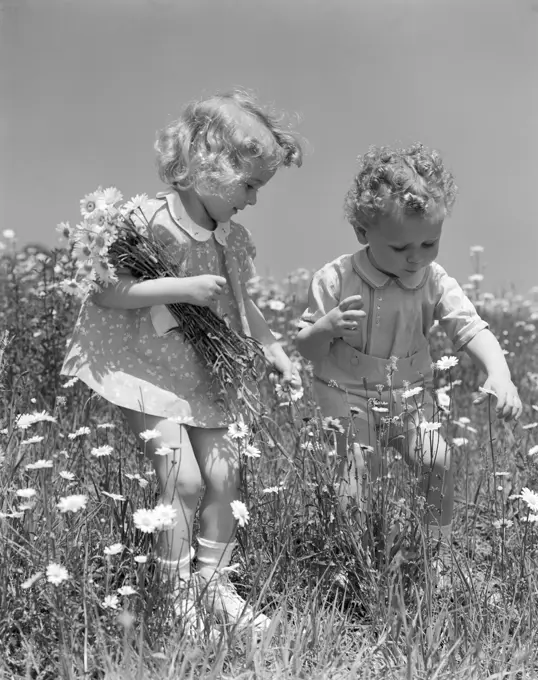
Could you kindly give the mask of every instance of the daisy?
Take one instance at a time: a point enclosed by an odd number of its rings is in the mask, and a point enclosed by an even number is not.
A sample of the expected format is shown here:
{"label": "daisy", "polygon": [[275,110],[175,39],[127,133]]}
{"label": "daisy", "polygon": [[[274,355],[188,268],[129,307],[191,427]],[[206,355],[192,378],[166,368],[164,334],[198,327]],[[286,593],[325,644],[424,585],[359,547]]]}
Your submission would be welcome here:
{"label": "daisy", "polygon": [[38,411],[28,414],[23,414],[18,416],[15,422],[15,426],[19,429],[25,430],[32,425],[39,422],[47,421],[55,423],[57,422],[57,419],[45,411],[37,412]]}
{"label": "daisy", "polygon": [[10,229],[7,229],[2,232],[3,237],[8,240],[11,240],[15,238],[15,233],[14,231]]}
{"label": "daisy", "polygon": [[60,477],[68,481],[73,481],[75,478],[75,474],[69,471],[67,471],[63,470],[59,472]]}
{"label": "daisy", "polygon": [[116,283],[119,280],[115,270],[103,257],[99,259],[94,259],[93,264],[97,279],[104,284]]}
{"label": "daisy", "polygon": [[133,197],[122,206],[121,211],[125,214],[127,214],[145,206],[145,205],[149,200],[148,195],[144,193],[145,194],[138,194]]}
{"label": "daisy", "polygon": [[71,378],[62,385],[62,388],[69,388],[74,386],[79,380],[77,377],[72,377],[74,378]]}
{"label": "daisy", "polygon": [[481,392],[488,395],[496,397],[497,396],[495,392],[492,390],[479,386],[478,388],[479,392]]}
{"label": "daisy", "polygon": [[244,451],[243,450],[243,454],[245,457],[254,458],[259,458],[261,454],[259,449],[256,446],[252,445],[248,445]]}
{"label": "daisy", "polygon": [[133,515],[133,520],[136,528],[145,533],[152,533],[157,529],[156,525],[155,516],[152,510],[142,509],[138,509]]}
{"label": "daisy", "polygon": [[31,470],[51,468],[53,467],[53,461],[51,460],[40,459],[34,463],[28,464],[25,467],[26,470]]}
{"label": "daisy", "polygon": [[30,498],[34,497],[37,493],[35,489],[30,488],[27,488],[23,489],[17,490],[16,495],[23,498]]}
{"label": "daisy", "polygon": [[415,386],[417,387],[407,389],[402,392],[402,399],[406,400],[416,396],[422,392],[424,387],[420,386]]}
{"label": "daisy", "polygon": [[243,421],[239,421],[229,425],[228,430],[228,436],[233,439],[242,439],[248,436],[249,432],[247,425]]}
{"label": "daisy", "polygon": [[136,589],[129,585],[125,585],[117,589],[117,591],[120,595],[125,596],[133,595],[137,593]]}
{"label": "daisy", "polygon": [[65,246],[69,244],[69,239],[70,241],[72,231],[69,222],[60,222],[56,227],[56,229],[60,243]]}
{"label": "daisy", "polygon": [[336,418],[326,417],[322,419],[322,428],[325,430],[334,431],[340,433],[344,433],[344,429],[341,424],[340,420]]}
{"label": "daisy", "polygon": [[71,512],[75,513],[82,509],[86,507],[88,500],[88,496],[81,494],[73,495],[61,498],[59,502],[56,505],[61,513]]}
{"label": "daisy", "polygon": [[244,503],[238,500],[235,500],[230,503],[232,509],[232,513],[235,519],[237,520],[240,527],[244,527],[248,523],[250,515]]}
{"label": "daisy", "polygon": [[107,205],[111,206],[123,200],[123,196],[121,192],[117,188],[113,187],[110,187],[103,190],[102,195],[103,199]]}
{"label": "daisy", "polygon": [[54,585],[58,585],[69,578],[69,574],[66,568],[56,563],[50,563],[47,567],[46,572],[47,580]]}
{"label": "daisy", "polygon": [[522,426],[522,429],[525,430],[530,430],[535,428],[538,427],[538,423],[534,422],[533,423],[527,424]]}
{"label": "daisy", "polygon": [[125,501],[127,500],[124,495],[103,491],[102,490],[102,494],[110,498],[115,501]]}
{"label": "daisy", "polygon": [[277,494],[279,493],[281,489],[279,487],[275,486],[271,487],[268,487],[264,489],[263,489],[262,493],[265,494]]}
{"label": "daisy", "polygon": [[93,447],[91,450],[91,454],[96,457],[103,457],[111,455],[113,451],[113,447],[109,445],[104,445],[100,447]]}
{"label": "daisy", "polygon": [[462,437],[456,437],[452,439],[452,444],[457,447],[465,446],[469,443],[469,439]]}
{"label": "daisy", "polygon": [[82,289],[79,283],[74,279],[65,279],[60,282],[59,286],[63,293],[70,295],[78,296],[82,294]]}
{"label": "daisy", "polygon": [[443,356],[438,361],[434,363],[434,367],[438,370],[448,370],[451,368],[456,366],[459,362],[458,358],[454,356]]}
{"label": "daisy", "polygon": [[149,429],[142,432],[141,432],[139,436],[146,442],[156,438],[158,438],[162,436],[162,434],[159,430],[155,429]]}
{"label": "daisy", "polygon": [[176,524],[177,510],[170,505],[159,504],[154,508],[153,512],[156,528],[160,530],[172,528]]}
{"label": "daisy", "polygon": [[441,428],[441,423],[437,422],[430,422],[424,421],[420,423],[420,428],[422,429],[423,433],[436,431],[437,430]]}
{"label": "daisy", "polygon": [[476,273],[469,276],[468,278],[471,283],[478,283],[484,280],[484,276],[481,274]]}
{"label": "daisy", "polygon": [[44,436],[36,435],[32,437],[25,440],[21,442],[21,446],[24,445],[28,445],[40,443],[44,438]]}
{"label": "daisy", "polygon": [[536,446],[531,447],[528,452],[528,456],[533,456],[538,453],[538,445],[534,445]]}
{"label": "daisy", "polygon": [[273,299],[269,301],[267,306],[273,311],[275,311],[279,312],[284,310],[286,306],[284,302],[280,300]]}
{"label": "daisy", "polygon": [[98,424],[97,427],[99,429],[114,429],[115,427],[115,425],[114,424],[105,422],[105,423]]}
{"label": "daisy", "polygon": [[505,528],[509,528],[513,526],[513,521],[505,518],[506,519],[501,519],[493,521],[493,526],[498,529]]}
{"label": "daisy", "polygon": [[166,446],[162,446],[158,448],[153,452],[157,455],[162,456],[172,455],[175,451],[171,448]]}
{"label": "daisy", "polygon": [[134,561],[138,563],[139,564],[143,564],[147,563],[147,556],[141,555],[139,555],[134,557]]}
{"label": "daisy", "polygon": [[119,605],[120,604],[119,599],[116,595],[107,595],[102,603],[102,607],[109,609],[117,609]]}
{"label": "daisy", "polygon": [[80,201],[80,209],[82,217],[86,218],[90,217],[93,212],[97,209],[101,207],[104,203],[102,194],[99,192],[93,192],[88,194],[82,199]]}
{"label": "daisy", "polygon": [[116,543],[106,547],[104,549],[104,554],[108,556],[111,556],[116,555],[122,552],[124,548],[123,544],[119,543]]}
{"label": "daisy", "polygon": [[21,584],[21,588],[26,590],[27,589],[28,589],[43,576],[43,572],[38,572],[32,576],[24,582]]}
{"label": "daisy", "polygon": [[538,494],[532,491],[525,487],[522,490],[519,496],[527,505],[532,512],[538,513]]}
{"label": "daisy", "polygon": [[79,240],[74,243],[73,250],[73,255],[80,264],[91,262],[93,255],[92,249],[85,243]]}
{"label": "daisy", "polygon": [[83,426],[74,432],[68,434],[68,439],[73,440],[77,438],[86,435],[90,435],[91,431],[89,427]]}

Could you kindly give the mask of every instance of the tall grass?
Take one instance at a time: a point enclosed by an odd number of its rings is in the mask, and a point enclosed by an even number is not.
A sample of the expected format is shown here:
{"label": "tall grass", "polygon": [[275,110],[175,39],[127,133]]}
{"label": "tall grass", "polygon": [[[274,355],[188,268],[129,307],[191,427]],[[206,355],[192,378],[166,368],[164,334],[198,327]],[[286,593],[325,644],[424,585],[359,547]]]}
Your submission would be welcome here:
{"label": "tall grass", "polygon": [[[78,381],[72,385],[58,376],[66,341],[77,314],[77,301],[65,295],[58,282],[70,275],[67,254],[42,252],[37,248],[18,251],[12,242],[3,252],[0,287],[4,302],[0,315],[0,331],[6,332],[1,376],[0,533],[0,678],[122,678],[307,678],[356,679],[538,678],[536,627],[538,589],[536,527],[519,495],[523,486],[538,491],[537,441],[538,401],[538,359],[533,301],[506,294],[502,300],[482,293],[475,278],[470,291],[508,353],[508,360],[526,408],[520,424],[505,425],[493,419],[490,403],[477,408],[472,402],[481,377],[464,357],[451,373],[438,375],[439,386],[449,385],[450,414],[443,419],[444,434],[452,445],[457,501],[449,588],[437,589],[430,577],[431,546],[421,530],[416,484],[397,455],[380,441],[376,446],[383,461],[383,474],[364,530],[338,502],[333,425],[322,420],[312,398],[311,372],[294,351],[295,322],[304,307],[308,272],[297,271],[281,283],[265,280],[253,284],[252,294],[300,367],[306,392],[302,402],[282,403],[269,383],[263,385],[264,426],[237,445],[255,444],[261,451],[261,458],[244,457],[243,498],[251,513],[248,527],[238,530],[237,571],[231,576],[239,592],[273,617],[271,629],[261,640],[233,630],[216,637],[187,637],[173,614],[167,591],[157,580],[152,557],[153,536],[136,530],[132,518],[135,509],[154,506],[159,492],[141,444],[133,439],[117,412]],[[60,512],[59,499],[76,494],[88,496],[87,506],[77,512]],[[55,418],[20,429],[17,416],[43,410]],[[52,562],[66,567],[69,577],[57,585],[48,581],[46,569]],[[446,338],[434,328],[431,341],[434,359],[450,351]],[[108,444],[113,455],[97,456],[91,451]],[[129,584],[137,593],[119,596],[118,589]],[[26,468],[40,460],[50,461],[50,467]],[[118,553],[107,554],[106,548],[121,543]]]}

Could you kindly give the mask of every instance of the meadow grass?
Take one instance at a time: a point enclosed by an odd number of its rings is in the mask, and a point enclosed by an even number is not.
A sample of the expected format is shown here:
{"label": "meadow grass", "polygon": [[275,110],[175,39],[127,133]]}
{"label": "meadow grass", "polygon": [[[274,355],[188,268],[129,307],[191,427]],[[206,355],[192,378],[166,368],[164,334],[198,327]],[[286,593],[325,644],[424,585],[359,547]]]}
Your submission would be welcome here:
{"label": "meadow grass", "polygon": [[[433,548],[422,530],[416,482],[393,450],[378,442],[377,453],[383,459],[383,475],[377,486],[364,530],[338,503],[333,424],[323,421],[313,402],[310,371],[293,348],[296,321],[304,307],[308,272],[294,272],[285,282],[258,281],[251,292],[301,370],[306,394],[299,402],[283,403],[268,381],[263,385],[263,426],[237,445],[253,444],[262,452],[260,458],[243,457],[243,499],[251,513],[247,527],[238,529],[232,577],[238,591],[273,618],[271,628],[261,640],[232,629],[219,636],[186,636],[172,610],[169,594],[157,578],[151,553],[155,537],[135,528],[133,511],[156,506],[157,483],[143,454],[143,442],[135,441],[116,410],[81,384],[59,377],[67,337],[76,317],[78,302],[64,293],[60,282],[72,273],[66,252],[44,253],[37,247],[18,251],[12,242],[4,251],[0,284],[4,302],[0,327],[3,334],[0,476],[0,678],[214,679],[291,678],[326,679],[527,679],[538,677],[537,631],[537,525],[527,504],[518,497],[524,487],[538,491],[538,362],[534,302],[508,293],[501,300],[481,294],[474,279],[474,297],[503,346],[526,409],[518,425],[496,422],[489,402],[479,407],[472,404],[481,376],[462,355],[458,367],[436,377],[451,398],[449,412],[443,416],[443,432],[451,444],[457,491],[449,587],[436,588],[429,575]],[[435,328],[431,340],[434,360],[451,351],[445,335]],[[87,496],[86,506],[75,512],[61,512],[60,499],[74,495]],[[52,417],[21,428],[20,415],[45,412]],[[68,577],[55,585],[47,568],[52,563],[65,567]],[[131,585],[133,595],[117,593]]]}

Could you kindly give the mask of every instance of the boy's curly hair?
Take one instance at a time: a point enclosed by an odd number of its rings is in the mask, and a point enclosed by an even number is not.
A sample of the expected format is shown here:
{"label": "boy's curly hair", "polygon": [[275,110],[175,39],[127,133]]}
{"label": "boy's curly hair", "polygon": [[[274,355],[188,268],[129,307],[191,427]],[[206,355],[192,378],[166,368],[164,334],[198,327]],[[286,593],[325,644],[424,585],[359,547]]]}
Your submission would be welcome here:
{"label": "boy's curly hair", "polygon": [[345,216],[357,233],[368,226],[375,225],[380,217],[392,213],[395,209],[411,215],[426,215],[441,204],[449,215],[454,203],[457,190],[452,174],[445,169],[441,156],[437,151],[429,149],[419,142],[406,149],[398,149],[387,146],[378,147],[372,146],[366,154],[358,157],[359,169],[347,194],[344,206]]}
{"label": "boy's curly hair", "polygon": [[159,133],[155,146],[159,176],[165,183],[183,188],[208,189],[220,195],[248,174],[253,158],[263,159],[274,169],[281,166],[302,165],[302,149],[297,135],[282,124],[281,117],[260,107],[252,94],[244,90],[237,89],[230,92],[216,95],[208,99],[192,102],[185,107],[178,119],[168,125]]}

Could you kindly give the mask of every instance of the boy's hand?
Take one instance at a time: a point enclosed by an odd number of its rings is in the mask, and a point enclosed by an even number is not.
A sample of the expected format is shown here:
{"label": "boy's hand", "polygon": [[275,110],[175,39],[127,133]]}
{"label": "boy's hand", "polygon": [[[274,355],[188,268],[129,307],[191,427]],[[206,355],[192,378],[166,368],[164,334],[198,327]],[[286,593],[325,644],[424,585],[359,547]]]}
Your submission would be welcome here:
{"label": "boy's hand", "polygon": [[348,297],[341,301],[339,305],[330,311],[325,317],[332,334],[336,338],[343,338],[351,344],[353,340],[360,340],[361,332],[361,323],[366,314],[362,309],[364,305],[361,295],[356,295]]}
{"label": "boy's hand", "polygon": [[519,418],[522,412],[522,404],[517,389],[511,380],[506,377],[489,376],[481,389],[480,387],[481,394],[472,402],[475,404],[482,404],[488,397],[488,395],[492,395],[497,399],[496,408],[496,416],[507,421]]}

